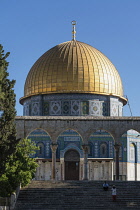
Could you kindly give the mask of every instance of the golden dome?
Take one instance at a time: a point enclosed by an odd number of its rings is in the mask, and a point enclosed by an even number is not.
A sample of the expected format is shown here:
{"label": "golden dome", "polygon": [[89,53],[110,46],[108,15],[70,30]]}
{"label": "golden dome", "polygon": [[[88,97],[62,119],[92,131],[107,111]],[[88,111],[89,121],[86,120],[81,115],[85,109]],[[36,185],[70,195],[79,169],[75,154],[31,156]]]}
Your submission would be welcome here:
{"label": "golden dome", "polygon": [[92,94],[111,95],[116,96],[122,99],[123,103],[126,104],[126,100],[123,96],[123,88],[121,79],[118,72],[115,67],[107,57],[99,51],[91,46],[87,44],[78,41],[72,40],[58,45],[52,48],[42,55],[35,63],[28,74],[25,84],[24,91],[24,97],[20,99],[21,104],[23,104],[24,99],[34,95],[46,94],[61,93],[83,93]]}

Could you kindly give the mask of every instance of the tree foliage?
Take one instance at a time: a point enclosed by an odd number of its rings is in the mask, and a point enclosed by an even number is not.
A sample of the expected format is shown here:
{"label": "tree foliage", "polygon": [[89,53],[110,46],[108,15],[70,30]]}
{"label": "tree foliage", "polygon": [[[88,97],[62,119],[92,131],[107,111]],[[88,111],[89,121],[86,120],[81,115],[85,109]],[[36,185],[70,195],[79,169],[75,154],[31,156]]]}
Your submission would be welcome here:
{"label": "tree foliage", "polygon": [[3,79],[6,73],[7,77],[8,75],[9,74],[5,71],[7,71],[8,63],[6,60],[6,59],[9,55],[9,53],[4,54],[4,51],[2,45],[0,45],[0,99],[2,99],[4,95],[4,91],[3,93],[2,88],[3,90],[2,85]]}
{"label": "tree foliage", "polygon": [[33,142],[30,141],[32,140],[27,139],[23,139],[17,144],[17,148],[15,153],[10,156],[9,160],[6,164],[6,168],[5,172],[0,178],[0,196],[5,197],[10,196],[21,183],[22,188],[23,187],[26,186],[34,176],[38,164],[36,163],[34,158],[32,158],[33,155],[37,149],[37,148]]}
{"label": "tree foliage", "polygon": [[4,51],[2,45],[0,45],[0,111],[3,111],[2,117],[0,119],[0,174],[1,176],[4,172],[5,170],[6,161],[7,162],[10,155],[15,151],[18,140],[16,138],[15,117],[16,115],[15,104],[15,96],[13,88],[14,88],[15,80],[12,80],[8,79],[9,74],[7,71],[9,63],[6,60],[10,53],[8,53],[4,54]]}

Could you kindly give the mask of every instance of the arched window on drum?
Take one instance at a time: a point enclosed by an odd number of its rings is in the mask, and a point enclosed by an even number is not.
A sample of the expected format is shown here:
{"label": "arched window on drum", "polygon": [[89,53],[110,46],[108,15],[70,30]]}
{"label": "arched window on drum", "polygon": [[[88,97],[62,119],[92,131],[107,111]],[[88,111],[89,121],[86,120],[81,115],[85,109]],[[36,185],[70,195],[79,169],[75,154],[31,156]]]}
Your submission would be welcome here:
{"label": "arched window on drum", "polygon": [[107,157],[107,144],[105,143],[101,143],[100,146],[100,157],[102,158],[103,157]]}
{"label": "arched window on drum", "polygon": [[37,146],[38,148],[37,153],[37,157],[40,158],[44,158],[44,144],[42,143],[38,143]]}

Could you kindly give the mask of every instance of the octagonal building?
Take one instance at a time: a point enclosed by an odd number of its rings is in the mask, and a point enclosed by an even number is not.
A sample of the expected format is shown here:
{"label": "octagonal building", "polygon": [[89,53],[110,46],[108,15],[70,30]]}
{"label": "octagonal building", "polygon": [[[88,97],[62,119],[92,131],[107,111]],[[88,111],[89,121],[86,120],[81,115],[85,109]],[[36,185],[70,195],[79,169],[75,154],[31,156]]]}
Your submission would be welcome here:
{"label": "octagonal building", "polygon": [[132,117],[123,117],[123,106],[127,104],[127,100],[124,96],[123,87],[120,75],[115,67],[112,63],[105,55],[95,48],[85,43],[76,40],[75,35],[75,23],[73,23],[72,40],[57,45],[47,51],[34,63],[27,76],[24,88],[24,96],[19,99],[24,108],[24,116],[16,117],[17,135],[20,138],[27,138],[32,140],[39,148],[34,157],[38,163],[38,167],[35,176],[35,180],[88,180],[140,180],[140,136],[140,130],[139,128],[140,120]]}
{"label": "octagonal building", "polygon": [[36,61],[29,72],[25,82],[24,93],[24,97],[20,98],[20,102],[24,107],[24,115],[27,116],[122,116],[123,107],[127,102],[123,95],[123,85],[119,74],[116,68],[106,56],[98,50],[91,46],[82,42],[74,40],[65,42],[54,47],[47,51]]}

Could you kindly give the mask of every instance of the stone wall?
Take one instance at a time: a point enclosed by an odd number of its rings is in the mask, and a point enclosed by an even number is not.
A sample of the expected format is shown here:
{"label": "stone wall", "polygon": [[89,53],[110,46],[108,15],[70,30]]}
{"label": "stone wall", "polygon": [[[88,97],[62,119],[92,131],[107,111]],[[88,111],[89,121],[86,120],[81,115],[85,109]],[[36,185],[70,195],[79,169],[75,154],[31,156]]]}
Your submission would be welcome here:
{"label": "stone wall", "polygon": [[57,140],[58,136],[66,130],[68,129],[72,129],[77,131],[82,138],[83,143],[87,143],[88,140],[92,133],[93,133],[97,130],[104,130],[110,133],[113,138],[115,142],[119,142],[122,135],[126,132],[131,129],[133,129],[139,132],[140,132],[140,117],[94,117],[88,116],[84,117],[80,116],[63,116],[56,117],[48,116],[17,116],[15,120],[16,124],[17,132],[17,138],[24,138],[28,136],[32,131],[38,128],[44,129],[47,132],[51,139],[54,144]]}

